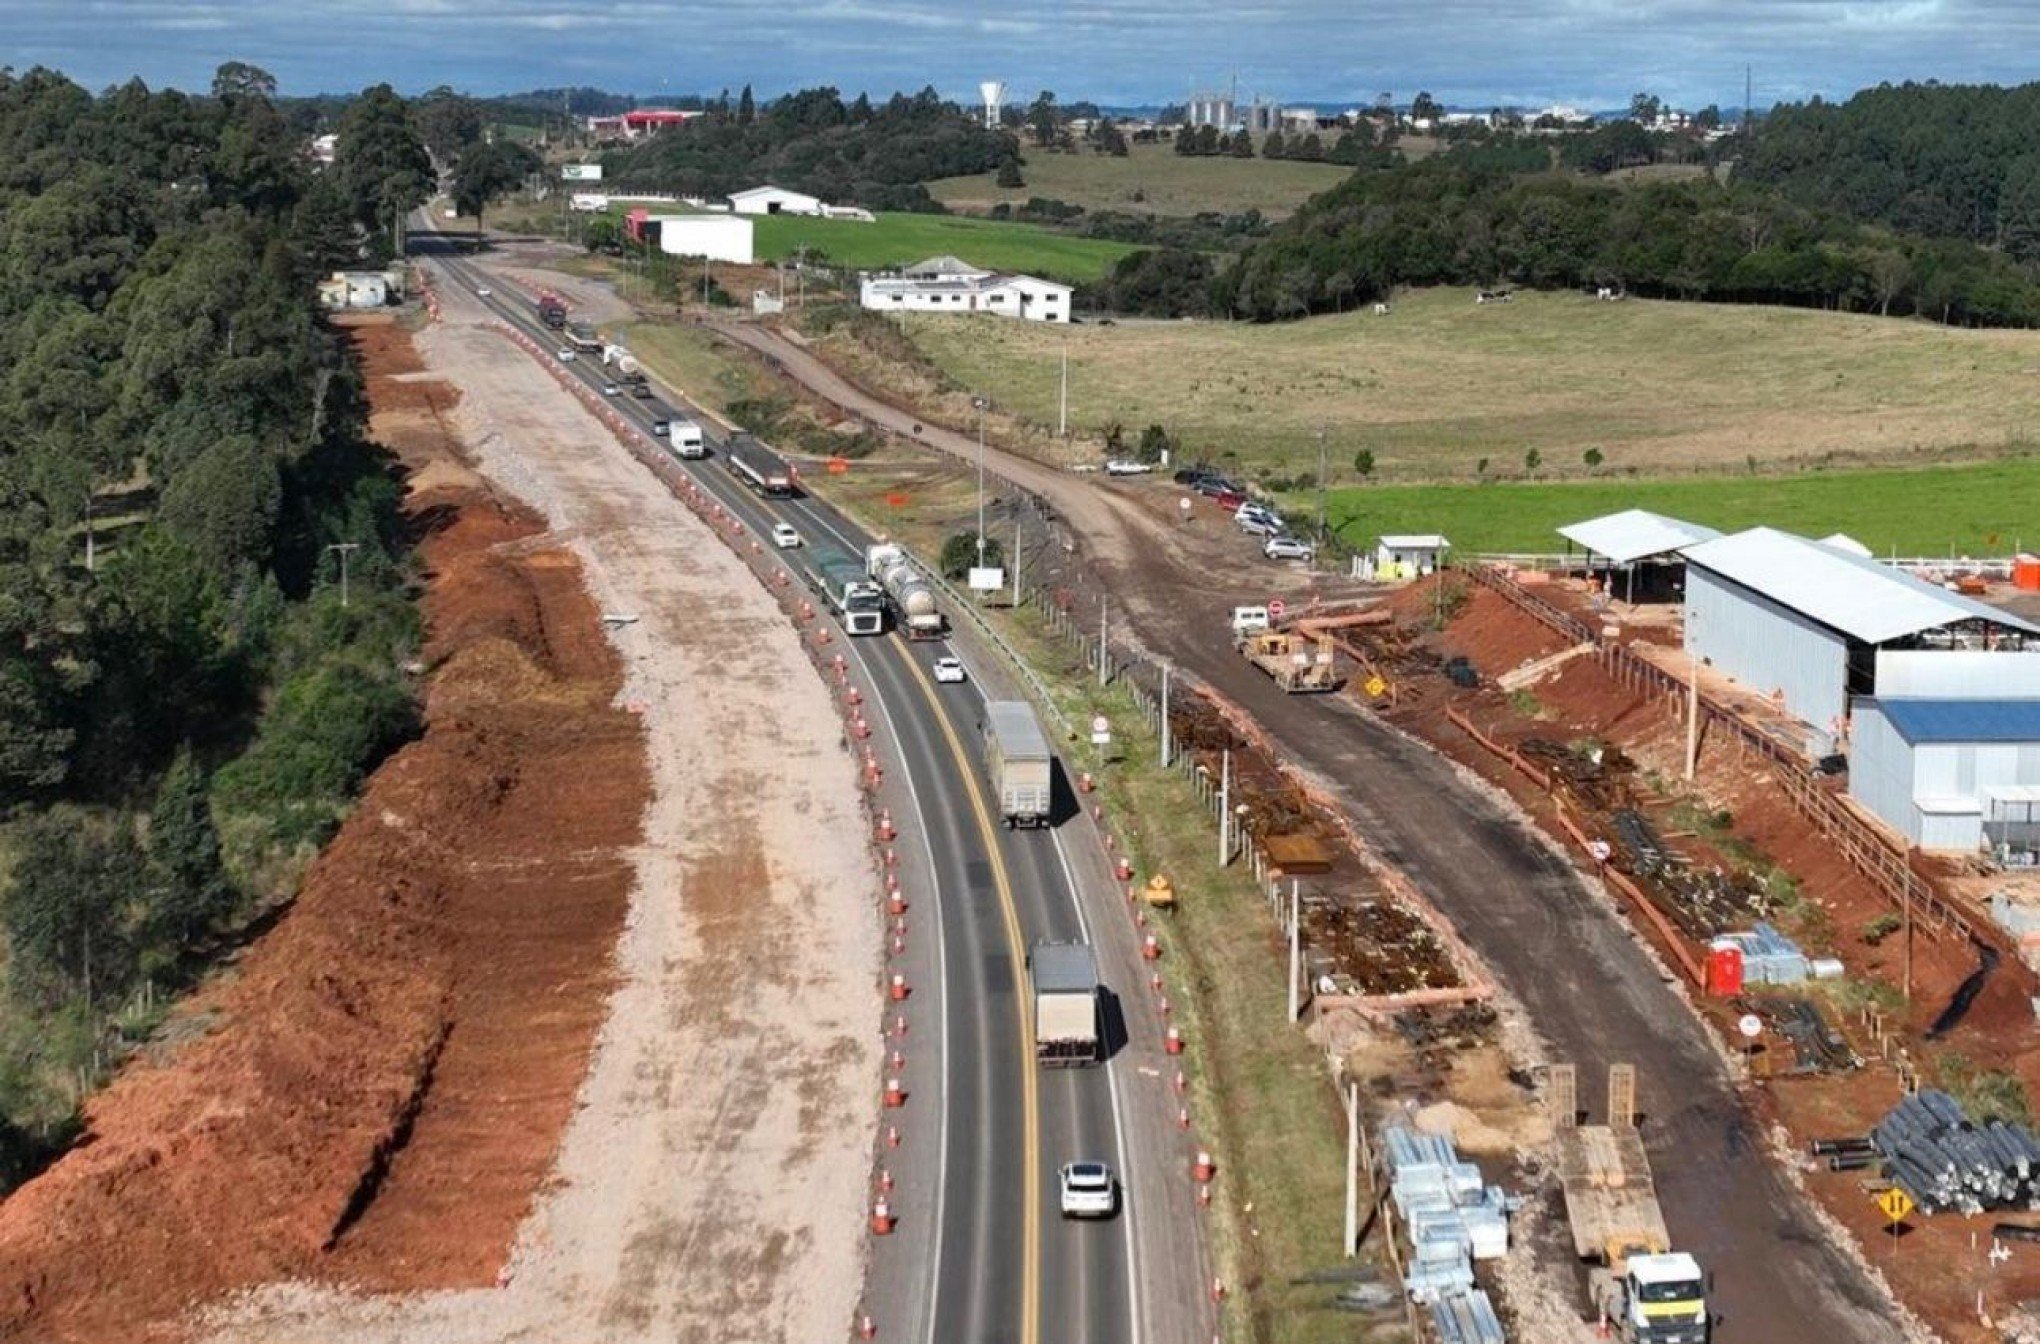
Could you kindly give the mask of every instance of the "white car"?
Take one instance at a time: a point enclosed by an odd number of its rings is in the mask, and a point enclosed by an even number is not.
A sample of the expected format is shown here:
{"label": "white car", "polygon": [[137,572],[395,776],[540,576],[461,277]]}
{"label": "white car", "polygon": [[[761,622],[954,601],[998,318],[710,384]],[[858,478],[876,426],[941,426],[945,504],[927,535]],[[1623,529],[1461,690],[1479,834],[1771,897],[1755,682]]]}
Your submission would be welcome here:
{"label": "white car", "polygon": [[1269,538],[1264,545],[1263,549],[1265,557],[1275,560],[1299,560],[1310,561],[1314,556],[1314,548],[1307,542],[1288,536],[1275,536]]}
{"label": "white car", "polygon": [[959,658],[945,655],[936,659],[932,669],[936,683],[964,683],[967,679],[966,669]]}
{"label": "white car", "polygon": [[492,288],[485,286],[477,288],[476,293],[477,297],[484,299],[492,297],[493,292]]}
{"label": "white car", "polygon": [[605,381],[602,386],[601,391],[605,397],[614,397],[620,395],[620,388],[614,381]]}
{"label": "white car", "polygon": [[577,356],[575,350],[571,347],[560,347],[556,352],[558,360],[562,362],[571,362],[575,360]]}
{"label": "white car", "polygon": [[779,523],[772,528],[772,540],[777,547],[783,549],[797,548],[803,543],[799,533],[791,524]]}
{"label": "white car", "polygon": [[1079,1161],[1063,1165],[1059,1173],[1060,1212],[1064,1218],[1111,1218],[1117,1208],[1117,1185],[1111,1168],[1103,1162]]}

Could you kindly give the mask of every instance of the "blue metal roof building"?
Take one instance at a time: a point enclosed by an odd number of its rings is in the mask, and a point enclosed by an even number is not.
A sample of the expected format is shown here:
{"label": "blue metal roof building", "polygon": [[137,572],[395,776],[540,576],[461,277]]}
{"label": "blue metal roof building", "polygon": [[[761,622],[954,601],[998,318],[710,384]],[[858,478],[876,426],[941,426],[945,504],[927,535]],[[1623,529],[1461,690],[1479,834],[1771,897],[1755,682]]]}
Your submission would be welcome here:
{"label": "blue metal roof building", "polygon": [[1967,851],[2034,847],[2033,800],[2040,791],[2040,700],[1967,700],[1883,697],[1858,699],[1854,704],[1849,793],[1922,849]]}

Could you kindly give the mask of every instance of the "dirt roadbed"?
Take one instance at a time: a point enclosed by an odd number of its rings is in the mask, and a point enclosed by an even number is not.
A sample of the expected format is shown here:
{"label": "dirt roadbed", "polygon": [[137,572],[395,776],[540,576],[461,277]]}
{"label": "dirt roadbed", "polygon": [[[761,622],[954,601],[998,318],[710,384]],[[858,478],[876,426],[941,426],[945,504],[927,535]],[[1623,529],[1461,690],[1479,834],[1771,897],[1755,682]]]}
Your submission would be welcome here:
{"label": "dirt roadbed", "polygon": [[[213,1340],[494,1341],[508,1339],[814,1340],[841,1336],[851,1318],[863,1272],[863,1216],[881,1053],[877,1029],[878,903],[854,773],[833,704],[775,603],[736,559],[526,355],[455,308],[420,341],[430,366],[465,389],[456,421],[483,474],[551,520],[547,543],[566,544],[581,561],[626,665],[621,702],[643,717],[653,789],[616,967],[620,980],[545,1197],[520,1231],[498,1287],[377,1296],[305,1281],[271,1286],[207,1318]],[[568,775],[565,789],[598,783]]]}

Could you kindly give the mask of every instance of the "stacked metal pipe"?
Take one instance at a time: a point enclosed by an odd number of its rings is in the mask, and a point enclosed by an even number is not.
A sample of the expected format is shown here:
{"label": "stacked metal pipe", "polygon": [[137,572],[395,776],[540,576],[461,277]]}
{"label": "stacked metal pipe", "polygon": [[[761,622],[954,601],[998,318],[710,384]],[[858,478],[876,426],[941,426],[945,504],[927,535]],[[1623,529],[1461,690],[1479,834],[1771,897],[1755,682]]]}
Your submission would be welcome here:
{"label": "stacked metal pipe", "polygon": [[1944,1091],[1925,1089],[1900,1101],[1870,1133],[1871,1143],[1884,1160],[1888,1175],[1927,1213],[1953,1211],[1968,1214],[2007,1208],[2040,1209],[2040,1141],[2024,1126],[1993,1120],[1981,1126],[1971,1123],[1956,1100]]}

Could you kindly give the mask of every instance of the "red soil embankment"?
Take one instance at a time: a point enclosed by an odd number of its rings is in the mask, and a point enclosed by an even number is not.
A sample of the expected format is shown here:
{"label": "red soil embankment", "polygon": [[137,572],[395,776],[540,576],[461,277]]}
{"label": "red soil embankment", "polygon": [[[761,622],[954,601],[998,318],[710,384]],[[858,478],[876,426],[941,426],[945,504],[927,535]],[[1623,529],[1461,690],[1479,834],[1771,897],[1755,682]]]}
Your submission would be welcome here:
{"label": "red soil embankment", "polygon": [[0,1205],[0,1337],[73,1342],[174,1337],[186,1308],[234,1289],[286,1277],[338,1277],[373,1288],[476,1284],[493,1280],[553,1161],[605,1009],[648,783],[640,723],[611,704],[622,674],[571,556],[531,544],[539,521],[498,501],[464,469],[442,420],[456,393],[420,380],[408,337],[394,326],[359,329],[379,438],[396,448],[414,475],[413,515],[433,530],[420,549],[429,574],[426,733],[386,762],[278,925],[178,1014],[188,1041],[135,1061],[87,1107],[87,1136],[55,1166]]}

